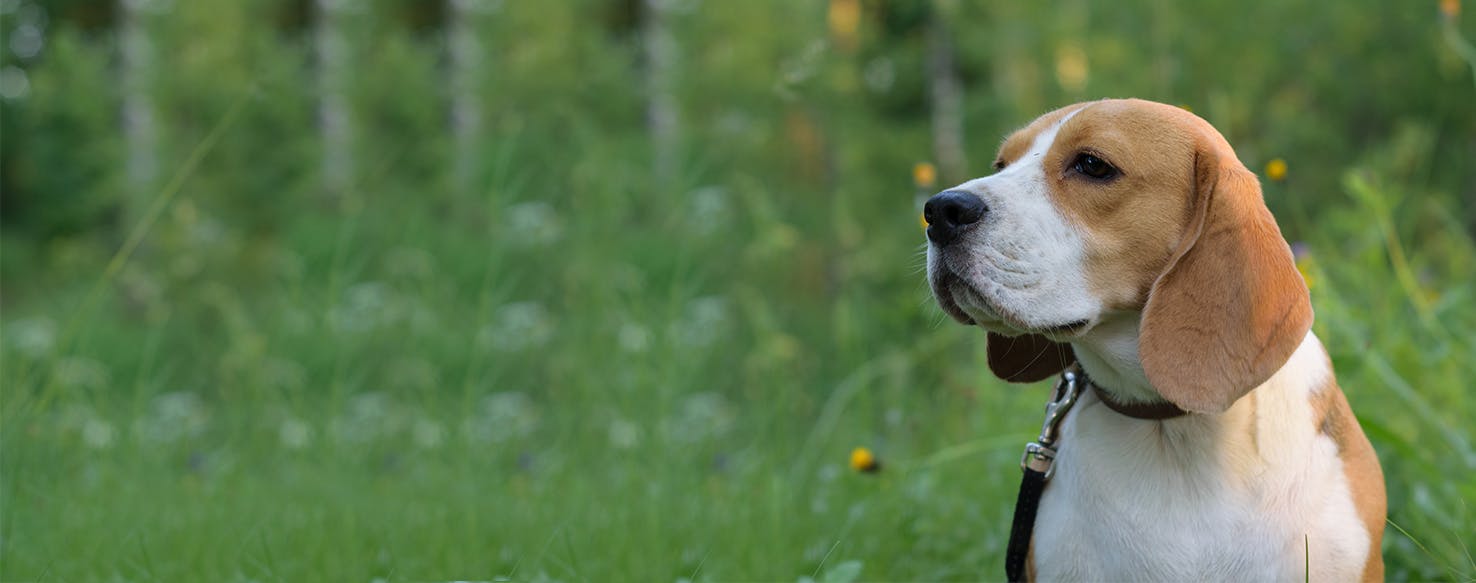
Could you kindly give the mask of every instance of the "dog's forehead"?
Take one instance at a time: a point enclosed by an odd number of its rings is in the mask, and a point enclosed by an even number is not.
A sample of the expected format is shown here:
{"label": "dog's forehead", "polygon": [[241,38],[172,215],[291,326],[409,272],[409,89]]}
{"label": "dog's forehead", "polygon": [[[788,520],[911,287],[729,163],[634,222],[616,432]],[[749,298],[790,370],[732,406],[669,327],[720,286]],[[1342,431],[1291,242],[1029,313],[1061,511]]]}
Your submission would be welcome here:
{"label": "dog's forehead", "polygon": [[1097,101],[1072,104],[1045,114],[1009,136],[1000,148],[1000,159],[1006,161],[1016,160],[1031,148],[1040,134],[1056,128],[1055,143],[1072,142],[1103,135],[1112,135],[1128,139],[1139,136],[1161,138],[1170,136],[1195,141],[1204,138],[1209,146],[1231,150],[1223,137],[1207,122],[1185,109],[1165,104],[1135,99],[1107,99]]}
{"label": "dog's forehead", "polygon": [[1087,103],[1078,103],[1055,110],[1039,117],[1026,126],[1009,135],[1000,147],[999,160],[1008,161],[1017,159],[1030,149],[1036,139],[1041,133],[1057,126],[1060,121],[1070,114],[1091,104]]}

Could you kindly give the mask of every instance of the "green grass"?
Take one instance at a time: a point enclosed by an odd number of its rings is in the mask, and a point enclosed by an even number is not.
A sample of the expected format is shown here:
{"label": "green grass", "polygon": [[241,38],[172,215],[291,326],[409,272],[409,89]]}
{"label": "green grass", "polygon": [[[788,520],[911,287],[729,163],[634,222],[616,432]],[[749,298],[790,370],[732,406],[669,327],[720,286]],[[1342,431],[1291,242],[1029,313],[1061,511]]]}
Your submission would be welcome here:
{"label": "green grass", "polygon": [[[102,271],[103,299],[90,309],[84,298],[97,276],[29,289],[5,312],[2,580],[176,580],[230,578],[258,580],[627,579],[789,580],[857,568],[864,579],[975,579],[999,574],[1021,445],[1035,431],[1043,387],[1009,387],[988,376],[980,333],[941,322],[917,271],[920,234],[905,196],[853,241],[841,242],[765,216],[757,185],[739,180],[708,192],[722,213],[693,225],[681,208],[653,218],[615,210],[628,202],[617,187],[542,207],[524,178],[506,176],[476,214],[435,215],[397,193],[365,192],[363,201],[295,218],[268,265],[252,276],[208,266],[211,255],[160,257],[158,244],[115,273]],[[1476,248],[1457,226],[1438,227],[1438,207],[1419,209],[1362,170],[1348,174],[1348,203],[1306,224],[1284,216],[1289,232],[1306,232],[1318,324],[1350,399],[1379,451],[1389,482],[1391,528],[1385,543],[1391,579],[1470,579],[1476,572],[1468,550],[1474,496],[1470,386],[1476,367],[1470,267]],[[885,469],[875,476],[850,472],[845,457],[854,445],[878,450]],[[190,221],[181,200],[168,222]]]}
{"label": "green grass", "polygon": [[[679,177],[653,184],[633,42],[602,3],[509,3],[489,21],[485,151],[468,188],[449,185],[440,37],[398,25],[391,10],[366,11],[363,77],[351,96],[359,125],[357,186],[328,194],[318,183],[310,43],[269,10],[201,0],[149,21],[164,50],[183,54],[157,82],[161,172],[181,179],[125,196],[115,90],[106,38],[55,14],[45,59],[30,64],[31,100],[6,102],[7,220],[0,244],[0,581],[745,580],[987,580],[1000,578],[1021,447],[1036,434],[1046,386],[1006,386],[987,371],[983,333],[944,321],[922,280],[914,163],[929,156],[924,13],[866,9],[857,53],[826,46],[826,12],[791,1],[712,3],[679,15],[683,128]],[[1290,172],[1264,191],[1311,282],[1317,329],[1386,473],[1390,512],[1384,552],[1390,580],[1475,580],[1476,444],[1476,248],[1471,231],[1467,64],[1441,47],[1432,9],[1394,12],[1372,2],[1329,12],[1323,3],[1206,3],[1206,15],[1159,3],[1130,3],[1063,21],[1057,8],[943,2],[961,48],[970,164],[985,169],[1000,135],[1057,104],[1115,94],[1189,104],[1224,131],[1251,169],[1282,156]],[[1065,90],[1051,79],[1066,48],[1088,54],[1092,75],[1084,88]],[[874,475],[850,471],[847,454],[860,445],[876,451],[884,468]],[[1269,17],[1301,27],[1264,27]]]}

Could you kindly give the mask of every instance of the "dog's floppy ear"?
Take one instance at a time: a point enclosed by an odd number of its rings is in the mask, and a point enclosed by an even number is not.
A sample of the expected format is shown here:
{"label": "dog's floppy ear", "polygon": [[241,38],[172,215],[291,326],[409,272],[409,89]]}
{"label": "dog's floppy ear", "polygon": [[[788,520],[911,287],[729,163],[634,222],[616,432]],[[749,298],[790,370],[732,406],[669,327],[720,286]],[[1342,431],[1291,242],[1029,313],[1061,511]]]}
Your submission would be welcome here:
{"label": "dog's floppy ear", "polygon": [[1039,381],[1061,372],[1075,360],[1072,348],[1069,344],[1057,343],[1037,334],[1028,334],[1012,337],[990,332],[988,336],[988,363],[992,372],[1005,381],[1022,383]]}
{"label": "dog's floppy ear", "polygon": [[1177,253],[1153,285],[1140,325],[1140,358],[1148,380],[1164,398],[1185,410],[1206,413],[1222,412],[1281,368],[1302,342],[1312,324],[1313,314],[1307,286],[1295,266],[1292,253],[1263,200],[1257,178],[1239,162],[1223,139],[1203,137],[1196,153],[1193,218]]}

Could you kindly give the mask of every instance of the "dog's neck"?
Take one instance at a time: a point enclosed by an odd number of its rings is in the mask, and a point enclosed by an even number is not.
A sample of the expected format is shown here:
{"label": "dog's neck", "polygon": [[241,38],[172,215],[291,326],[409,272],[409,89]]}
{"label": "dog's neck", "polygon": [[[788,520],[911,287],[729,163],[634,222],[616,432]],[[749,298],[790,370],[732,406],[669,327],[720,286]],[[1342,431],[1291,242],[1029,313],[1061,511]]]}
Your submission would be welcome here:
{"label": "dog's neck", "polygon": [[1165,402],[1163,398],[1152,386],[1147,379],[1139,357],[1139,345],[1141,312],[1124,312],[1108,316],[1082,338],[1072,342],[1072,348],[1079,363],[1098,389],[1109,392],[1120,402],[1149,404]]}

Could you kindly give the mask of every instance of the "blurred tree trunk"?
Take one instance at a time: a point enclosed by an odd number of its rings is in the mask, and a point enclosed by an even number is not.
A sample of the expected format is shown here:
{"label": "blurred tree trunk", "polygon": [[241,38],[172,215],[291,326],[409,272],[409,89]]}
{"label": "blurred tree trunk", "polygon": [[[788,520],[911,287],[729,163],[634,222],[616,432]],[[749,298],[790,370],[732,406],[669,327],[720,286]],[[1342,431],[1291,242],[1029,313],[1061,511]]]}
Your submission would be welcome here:
{"label": "blurred tree trunk", "polygon": [[956,63],[956,55],[949,28],[941,11],[935,7],[929,18],[928,49],[928,66],[930,86],[931,117],[934,153],[945,185],[957,184],[966,178],[967,164],[963,138],[963,92]]}
{"label": "blurred tree trunk", "polygon": [[325,190],[331,196],[340,196],[346,193],[353,180],[354,171],[352,110],[348,94],[348,83],[352,68],[349,44],[344,22],[354,0],[315,0],[319,17],[314,39],[317,59],[317,81],[319,96],[319,120],[322,143],[321,176]]}
{"label": "blurred tree trunk", "polygon": [[477,187],[474,183],[480,150],[478,139],[482,133],[483,119],[483,105],[480,98],[484,49],[478,35],[478,24],[487,9],[477,0],[450,0],[448,14],[448,67],[451,95],[451,122],[453,138],[452,181],[458,193],[470,193]]}
{"label": "blurred tree trunk", "polygon": [[127,153],[126,172],[131,200],[125,209],[124,218],[130,223],[148,204],[147,200],[156,184],[158,169],[158,132],[155,114],[156,106],[153,90],[155,75],[155,47],[149,33],[147,0],[121,0],[119,5],[121,26],[119,38],[121,44],[119,70],[123,95],[122,104],[122,130]]}
{"label": "blurred tree trunk", "polygon": [[677,45],[668,21],[670,0],[644,0],[642,15],[642,37],[644,49],[644,79],[647,98],[647,125],[653,148],[653,173],[656,183],[662,186],[671,186],[675,177],[678,149],[679,123],[676,99],[673,92]]}

